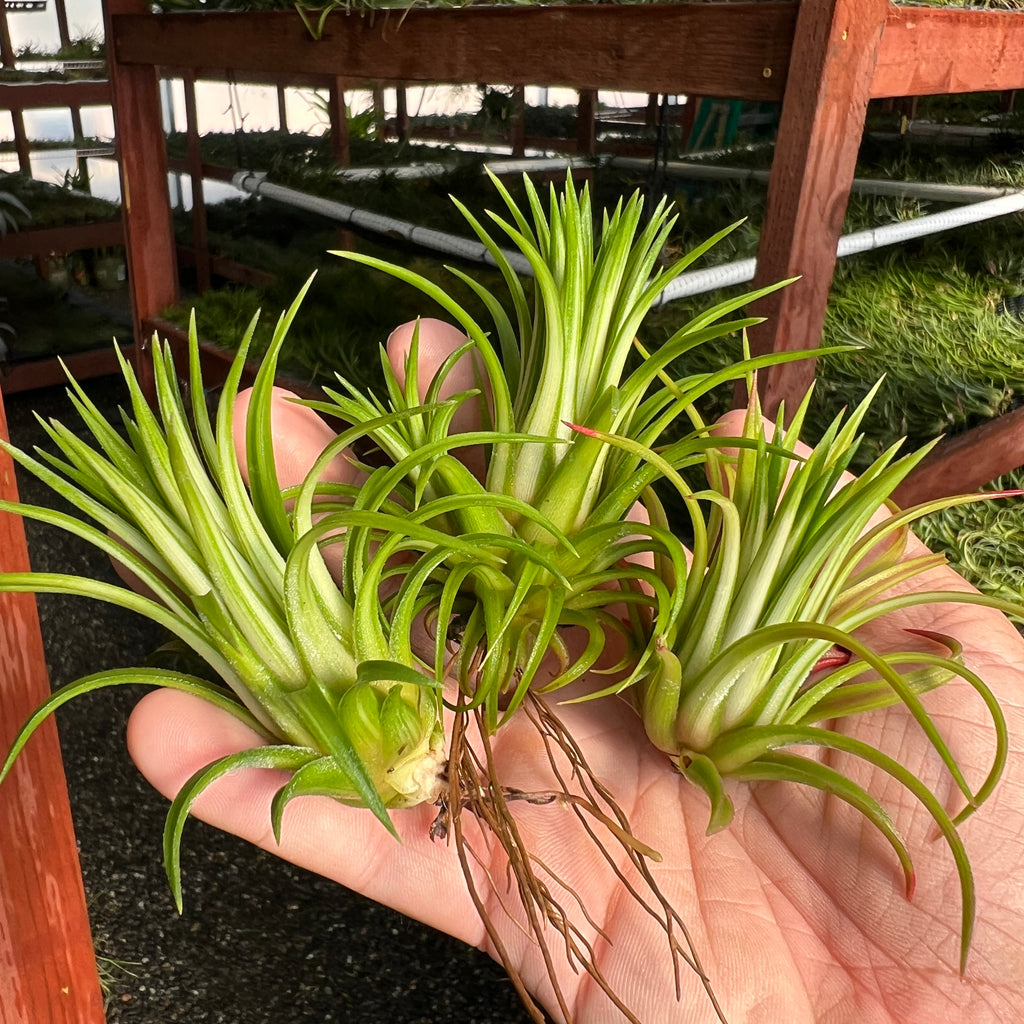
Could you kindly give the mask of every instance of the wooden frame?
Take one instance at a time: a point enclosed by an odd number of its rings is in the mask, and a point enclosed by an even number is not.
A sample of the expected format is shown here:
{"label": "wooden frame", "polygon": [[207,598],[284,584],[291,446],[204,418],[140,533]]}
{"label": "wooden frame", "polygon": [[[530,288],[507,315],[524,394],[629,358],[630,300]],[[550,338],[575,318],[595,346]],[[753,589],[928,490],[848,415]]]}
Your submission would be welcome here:
{"label": "wooden frame", "polygon": [[[138,352],[146,347],[145,325],[177,296],[177,271],[167,195],[167,156],[151,145],[152,126],[159,123],[158,66],[220,76],[229,71],[300,81],[309,75],[332,78],[339,92],[348,81],[449,82],[501,81],[513,85],[563,85],[586,91],[610,86],[649,93],[693,93],[760,100],[784,101],[779,154],[771,179],[770,224],[759,257],[759,279],[772,280],[803,269],[805,277],[776,308],[776,323],[756,340],[762,349],[811,347],[819,335],[832,262],[868,98],[1024,88],[1024,13],[889,7],[883,0],[820,0],[688,5],[472,8],[328,17],[324,39],[314,42],[294,14],[149,14],[143,0],[105,0],[110,83],[122,170],[125,229]],[[16,968],[0,976],[0,1024],[46,1021],[98,1024],[102,1016],[54,731],[46,728],[0,796],[0,827],[24,841],[0,844],[0,961]],[[31,598],[0,597],[1,743],[47,688],[38,631]],[[0,518],[0,551],[5,569],[25,566],[24,534],[16,519]],[[812,366],[809,362],[791,379],[782,368],[770,375],[768,397],[773,401],[798,387]],[[0,460],[0,492],[10,498],[14,480],[8,459]],[[972,458],[962,441],[958,458]],[[1023,440],[1011,457],[1021,462]]]}
{"label": "wooden frame", "polygon": [[[801,281],[764,304],[771,321],[753,339],[758,350],[811,348],[820,336],[835,255],[868,100],[876,97],[1024,88],[1024,13],[891,6],[883,0],[823,0],[799,4],[792,0],[753,3],[631,6],[488,7],[330,15],[321,40],[313,40],[299,19],[288,13],[136,15],[114,16],[108,38],[114,64],[127,69],[163,68],[213,76],[336,76],[340,82],[477,82],[568,86],[586,93],[608,86],[650,93],[684,93],[783,101],[782,125],[769,190],[769,210],[758,261],[758,283],[800,275]],[[766,410],[802,392],[815,370],[811,359],[762,375]],[[154,197],[155,171],[133,189]],[[147,232],[147,246],[168,245]],[[145,316],[157,309],[141,295]]]}
{"label": "wooden frame", "polygon": [[[104,1014],[56,729],[52,720],[44,725],[26,749],[0,791],[0,964],[0,1024],[103,1024]],[[34,596],[4,593],[0,597],[0,749],[6,753],[20,724],[50,692]],[[24,571],[30,566],[22,520],[6,514],[0,518],[0,571]],[[17,493],[11,459],[0,452],[0,497],[16,501]],[[0,403],[0,436],[7,437],[6,420]]]}

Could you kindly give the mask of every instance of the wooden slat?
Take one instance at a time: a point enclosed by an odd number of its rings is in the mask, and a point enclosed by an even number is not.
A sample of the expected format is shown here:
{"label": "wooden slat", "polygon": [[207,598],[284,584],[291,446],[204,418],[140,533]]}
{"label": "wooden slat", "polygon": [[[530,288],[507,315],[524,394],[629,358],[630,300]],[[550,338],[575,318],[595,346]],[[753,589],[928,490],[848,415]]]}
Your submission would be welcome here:
{"label": "wooden slat", "polygon": [[201,147],[195,89],[196,79],[190,70],[184,77],[183,84],[187,142],[186,161],[190,182],[192,198],[191,224],[192,228],[192,245],[195,256],[196,289],[200,294],[210,289],[211,281],[207,219],[204,191]]}
{"label": "wooden slat", "polygon": [[[58,385],[67,385],[67,371],[78,381],[118,373],[119,365],[113,344],[102,348],[85,352],[63,354],[59,357],[37,359],[0,366],[0,387],[4,395]],[[131,357],[133,346],[123,346],[121,350],[126,356]]]}
{"label": "wooden slat", "polygon": [[120,220],[34,229],[25,229],[8,233],[0,239],[0,258],[10,258],[59,253],[65,254],[85,249],[124,244],[124,229]]}
{"label": "wooden slat", "polygon": [[[819,344],[840,236],[864,122],[875,59],[887,12],[887,0],[823,0],[801,5],[767,197],[767,208],[758,252],[755,288],[797,276],[801,280],[757,304],[756,313],[768,319],[750,332],[752,349],[758,353],[814,348]],[[814,360],[807,359],[775,368],[759,378],[765,411],[773,416],[781,400],[792,410],[814,378]]]}
{"label": "wooden slat", "polygon": [[17,110],[50,107],[75,107],[109,104],[111,100],[110,87],[106,80],[80,80],[82,81],[0,83],[0,109]]}
{"label": "wooden slat", "polygon": [[894,494],[894,500],[903,507],[952,495],[974,492],[987,483],[1024,465],[1024,406],[1006,413],[969,431],[941,442],[915,469]]}
{"label": "wooden slat", "polygon": [[[141,329],[141,318],[176,304],[178,295],[178,273],[175,258],[167,178],[166,150],[164,146],[154,144],[154,132],[159,134],[162,121],[157,72],[154,66],[135,65],[123,66],[110,59],[111,93],[119,160],[128,272],[132,283],[134,331],[139,347],[145,349],[146,337]],[[115,17],[132,15],[147,9],[144,0],[105,0],[105,40],[115,39],[111,22]],[[151,368],[148,359],[140,358],[138,364],[143,383],[148,385]]]}
{"label": "wooden slat", "polygon": [[[51,720],[33,739],[0,790],[0,969],[0,1024],[103,1024],[104,1014],[56,730]],[[50,692],[35,602],[31,595],[0,594],[0,748],[5,754],[20,724]],[[0,514],[0,571],[24,571],[29,566],[26,542],[20,518]],[[17,498],[13,466],[8,456],[0,454],[0,496],[9,501]],[[7,436],[6,421],[0,401],[0,435]]]}
{"label": "wooden slat", "polygon": [[252,13],[243,17],[215,12],[118,18],[110,35],[118,63],[193,67],[202,72],[290,69],[374,80],[441,83],[486,81],[507,84],[561,85],[581,89],[608,87],[646,92],[677,93],[698,89],[710,95],[777,101],[782,95],[797,5],[791,1],[758,3],[561,7],[470,7],[452,10],[411,10],[370,16],[329,15],[323,39],[314,42],[298,17],[289,12]]}
{"label": "wooden slat", "polygon": [[894,6],[890,10],[879,50],[878,63],[871,86],[872,97],[892,97],[1006,90],[1024,87],[1024,11],[973,10]]}

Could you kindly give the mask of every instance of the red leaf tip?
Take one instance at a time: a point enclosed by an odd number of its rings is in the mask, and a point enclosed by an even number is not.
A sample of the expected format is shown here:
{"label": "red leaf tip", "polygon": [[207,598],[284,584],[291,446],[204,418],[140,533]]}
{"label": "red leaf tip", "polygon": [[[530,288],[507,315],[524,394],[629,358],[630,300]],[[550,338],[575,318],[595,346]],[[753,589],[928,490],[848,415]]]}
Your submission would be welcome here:
{"label": "red leaf tip", "polygon": [[563,420],[562,422],[573,431],[589,437],[598,437],[598,432],[588,427]]}

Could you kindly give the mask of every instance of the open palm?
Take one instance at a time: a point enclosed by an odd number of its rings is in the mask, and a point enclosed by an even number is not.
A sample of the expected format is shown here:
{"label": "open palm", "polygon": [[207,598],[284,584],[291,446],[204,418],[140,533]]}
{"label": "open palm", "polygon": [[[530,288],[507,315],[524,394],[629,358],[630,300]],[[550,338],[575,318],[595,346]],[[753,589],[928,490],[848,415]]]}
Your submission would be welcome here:
{"label": "open palm", "polygon": [[[961,829],[975,872],[979,903],[971,958],[964,978],[958,975],[960,892],[953,860],[924,809],[890,778],[850,759],[841,769],[881,799],[905,835],[917,865],[918,891],[908,903],[892,851],[876,830],[842,801],[786,784],[735,785],[736,817],[729,829],[707,838],[707,801],[648,742],[638,719],[616,698],[558,709],[595,774],[609,786],[638,838],[663,854],[653,873],[662,891],[686,923],[711,983],[731,1024],[822,1022],[992,1022],[1024,1019],[1024,686],[1024,642],[1000,613],[977,607],[946,604],[923,607],[873,625],[869,639],[878,649],[908,646],[904,626],[929,628],[961,640],[967,665],[986,679],[1004,706],[1011,735],[1007,773],[996,793]],[[280,847],[271,836],[269,803],[281,780],[275,773],[252,771],[223,779],[196,802],[196,816],[437,928],[493,953],[452,845],[428,837],[435,807],[393,812],[399,843],[368,813],[320,797],[297,800],[288,808]],[[602,938],[579,912],[575,916],[611,986],[644,1024],[717,1019],[698,977],[683,968],[679,1001],[664,932],[624,892],[572,814],[561,807],[517,804],[514,813],[526,846],[580,898],[604,933]],[[159,791],[172,797],[195,770],[224,754],[251,747],[257,739],[237,720],[185,694],[160,690],[141,701],[130,722],[129,745],[138,766]],[[526,985],[557,1020],[560,1016],[538,948],[515,920],[515,900],[505,890],[505,856],[477,832],[474,878],[507,951]],[[972,688],[956,680],[925,697],[930,712],[975,785],[987,771],[992,743],[990,717]],[[893,754],[956,811],[960,806],[933,749],[909,714],[896,707],[845,724],[862,738]],[[553,788],[551,769],[536,730],[522,716],[504,727],[492,742],[501,784],[530,792]],[[621,1020],[622,1016],[587,975],[559,966],[569,1015],[582,1024]],[[962,578],[943,567],[913,581],[921,589],[966,589]],[[308,459],[292,445],[290,472],[300,474],[325,441],[321,432],[312,431]],[[576,900],[566,889],[560,902],[571,910]]]}
{"label": "open palm", "polygon": [[[609,784],[640,838],[664,854],[653,870],[660,886],[686,922],[725,1012],[731,1022],[996,1022],[1024,1018],[1024,762],[1020,674],[1024,644],[998,613],[952,605],[927,611],[931,625],[964,639],[969,664],[982,674],[1002,699],[1010,725],[1011,751],[1006,777],[993,798],[963,828],[980,896],[972,955],[964,979],[958,973],[959,886],[947,847],[933,838],[930,820],[899,787],[880,777],[869,780],[907,835],[918,869],[918,889],[911,903],[903,896],[899,869],[883,839],[854,812],[836,800],[784,785],[737,786],[735,823],[708,839],[706,801],[650,747],[638,722],[615,700],[561,709],[595,773]],[[223,780],[197,803],[197,816],[474,945],[488,946],[452,847],[427,837],[435,809],[426,807],[394,813],[402,843],[387,835],[370,813],[321,798],[306,798],[288,809],[281,847],[270,834],[269,803],[280,779],[256,771]],[[612,888],[612,880],[572,817],[556,807],[520,805],[515,813],[527,844],[580,894],[606,932],[611,945],[597,944],[599,961],[614,988],[643,1022],[714,1020],[714,1015],[696,977],[684,971],[682,1000],[677,1005],[664,935],[646,914]],[[254,737],[231,717],[182,694],[162,690],[143,699],[130,721],[129,746],[142,771],[161,792],[171,797],[194,770],[218,756],[253,744]],[[991,740],[984,711],[970,687],[953,682],[929,696],[929,707],[962,763],[982,771]],[[857,724],[861,736],[898,752],[906,765],[935,782],[942,767],[910,717],[894,710],[872,714]],[[534,730],[525,722],[509,724],[495,739],[495,755],[505,783],[529,790],[550,787],[549,771]],[[552,1008],[539,953],[493,898],[490,911],[528,986]],[[622,1019],[595,985],[566,969],[562,982],[576,1020],[590,1023]],[[503,879],[504,864],[486,863],[491,879]],[[943,570],[943,584],[963,586],[954,573]]]}

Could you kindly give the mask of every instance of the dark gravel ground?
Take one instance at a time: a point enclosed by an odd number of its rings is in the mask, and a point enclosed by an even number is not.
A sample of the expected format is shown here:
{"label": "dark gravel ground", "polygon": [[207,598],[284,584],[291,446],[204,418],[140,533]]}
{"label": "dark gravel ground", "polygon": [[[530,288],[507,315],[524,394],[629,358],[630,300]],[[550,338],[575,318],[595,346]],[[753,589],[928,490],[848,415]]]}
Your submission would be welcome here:
{"label": "dark gravel ground", "polygon": [[[87,696],[59,712],[59,725],[97,953],[110,978],[109,1024],[313,1024],[429,1024],[510,1024],[528,1019],[504,973],[484,955],[199,822],[187,825],[184,842],[185,911],[177,916],[161,866],[160,837],[166,805],[133,768],[124,747],[125,720],[138,694],[122,689]],[[165,638],[157,628],[126,613],[80,599],[42,596],[39,602],[51,681],[54,687],[101,668],[138,664]],[[73,538],[27,522],[33,568],[115,579],[105,557]],[[72,424],[76,419],[61,388],[10,396],[5,402],[13,441],[23,448],[42,442],[43,433],[31,415],[34,410]],[[87,390],[102,409],[112,413],[124,395],[119,379],[87,382]],[[24,501],[48,504],[53,496],[33,478],[20,474],[19,483]]]}

